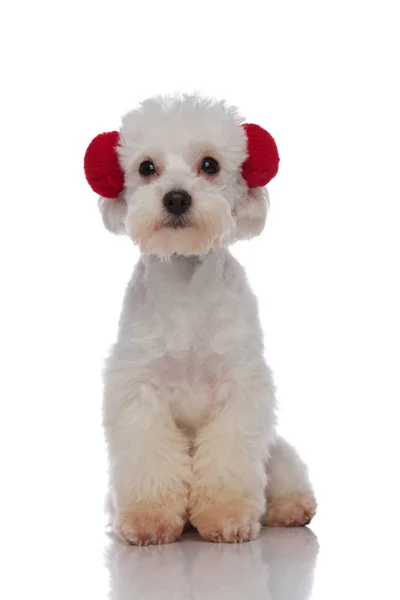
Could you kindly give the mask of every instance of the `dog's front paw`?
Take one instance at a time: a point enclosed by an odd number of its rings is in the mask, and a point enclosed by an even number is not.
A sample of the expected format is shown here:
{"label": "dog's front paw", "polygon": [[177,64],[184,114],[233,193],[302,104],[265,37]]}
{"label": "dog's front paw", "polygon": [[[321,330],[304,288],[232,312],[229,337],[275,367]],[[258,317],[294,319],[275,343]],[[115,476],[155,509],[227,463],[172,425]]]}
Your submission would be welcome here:
{"label": "dog's front paw", "polygon": [[152,544],[166,544],[174,542],[179,538],[183,530],[186,520],[186,516],[176,512],[174,510],[152,501],[141,501],[133,504],[127,509],[122,510],[116,515],[114,523],[114,532],[123,540],[128,543],[140,546],[146,546]]}
{"label": "dog's front paw", "polygon": [[212,502],[200,503],[192,510],[190,519],[192,524],[196,527],[203,539],[213,542],[239,543],[253,540],[257,537],[260,530],[260,522],[261,512],[253,505],[250,502],[243,499],[232,499],[221,502],[216,501]]}

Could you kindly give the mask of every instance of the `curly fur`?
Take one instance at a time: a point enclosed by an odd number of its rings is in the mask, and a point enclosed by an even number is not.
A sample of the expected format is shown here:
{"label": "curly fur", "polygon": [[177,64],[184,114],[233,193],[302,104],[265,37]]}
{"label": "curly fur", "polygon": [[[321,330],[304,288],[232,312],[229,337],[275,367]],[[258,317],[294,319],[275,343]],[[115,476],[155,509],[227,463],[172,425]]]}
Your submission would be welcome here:
{"label": "curly fur", "polygon": [[[110,458],[110,485],[114,514],[114,531],[129,543],[142,544],[171,542],[178,538],[188,518],[206,540],[240,542],[256,538],[270,500],[274,508],[273,525],[301,525],[310,520],[315,503],[306,468],[293,449],[276,435],[274,384],[263,356],[263,342],[256,300],[248,285],[245,272],[229,252],[228,245],[239,239],[257,236],[264,228],[268,196],[264,188],[249,191],[239,169],[246,157],[246,138],[237,111],[224,103],[188,96],[150,99],[123,118],[118,152],[125,177],[125,195],[117,200],[100,198],[100,207],[106,227],[116,233],[127,233],[142,252],[125,295],[117,339],[105,366],[104,423]],[[171,227],[162,205],[163,195],[172,189],[185,189],[192,197],[192,206],[181,227]],[[207,176],[198,169],[203,157],[213,155],[222,167],[216,176]],[[139,162],[151,158],[158,174],[146,180],[139,174]],[[299,504],[305,506],[303,523]],[[291,519],[290,506],[296,515]],[[278,515],[282,503],[281,523]]]}

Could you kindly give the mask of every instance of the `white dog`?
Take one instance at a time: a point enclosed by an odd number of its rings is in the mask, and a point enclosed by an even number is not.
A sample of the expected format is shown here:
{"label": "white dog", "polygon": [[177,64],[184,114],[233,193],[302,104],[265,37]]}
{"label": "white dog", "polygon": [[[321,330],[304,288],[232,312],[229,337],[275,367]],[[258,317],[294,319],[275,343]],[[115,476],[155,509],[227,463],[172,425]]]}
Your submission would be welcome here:
{"label": "white dog", "polygon": [[226,249],[234,241],[260,234],[264,226],[268,201],[265,183],[276,174],[279,159],[272,136],[256,125],[243,125],[235,109],[218,102],[191,96],[150,99],[123,118],[121,131],[98,135],[88,148],[85,159],[86,176],[93,189],[100,194],[100,209],[106,227],[114,233],[127,233],[141,250],[141,257],[126,291],[116,342],[105,367],[104,423],[110,458],[110,485],[114,514],[114,530],[122,539],[137,545],[174,542],[190,520],[206,541],[239,542],[255,539],[261,525],[306,525],[315,514],[316,504],[306,468],[293,448],[276,435],[274,385],[263,355],[263,342],[255,297],[249,288],[244,270]]}

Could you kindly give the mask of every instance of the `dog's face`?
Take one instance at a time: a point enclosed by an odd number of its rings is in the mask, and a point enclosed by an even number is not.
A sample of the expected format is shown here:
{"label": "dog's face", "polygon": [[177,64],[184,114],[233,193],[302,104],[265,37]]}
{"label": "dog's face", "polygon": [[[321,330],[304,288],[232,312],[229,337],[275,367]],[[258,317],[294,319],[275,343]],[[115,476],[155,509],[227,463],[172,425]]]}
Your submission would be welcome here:
{"label": "dog's face", "polygon": [[127,233],[140,248],[142,253],[167,257],[173,254],[198,255],[245,237],[251,237],[261,232],[265,222],[267,203],[266,189],[249,187],[243,176],[243,166],[248,156],[248,137],[236,110],[225,105],[196,97],[184,96],[183,98],[151,99],[124,117],[118,139],[117,150],[124,183],[118,198],[100,198],[100,205],[105,225],[116,233]]}
{"label": "dog's face", "polygon": [[182,102],[165,102],[154,100],[146,101],[139,110],[129,113],[123,120],[119,153],[125,174],[127,212],[126,221],[127,232],[139,246],[142,252],[166,256],[175,253],[185,255],[201,254],[211,248],[222,244],[234,234],[235,222],[232,213],[237,199],[243,192],[238,176],[240,168],[246,157],[246,138],[234,112],[219,104],[210,105],[195,99],[186,99]]}

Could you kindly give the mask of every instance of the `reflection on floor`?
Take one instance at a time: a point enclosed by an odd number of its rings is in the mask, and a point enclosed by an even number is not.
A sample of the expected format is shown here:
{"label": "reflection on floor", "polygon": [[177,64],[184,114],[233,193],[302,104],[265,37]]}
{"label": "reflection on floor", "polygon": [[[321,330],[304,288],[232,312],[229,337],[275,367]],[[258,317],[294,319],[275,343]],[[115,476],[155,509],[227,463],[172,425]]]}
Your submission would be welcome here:
{"label": "reflection on floor", "polygon": [[279,529],[263,528],[258,541],[236,545],[207,543],[201,540],[195,532],[186,533],[179,542],[170,545],[141,548],[125,545],[111,537],[107,553],[107,563],[110,573],[110,600],[130,600],[138,598],[150,598],[154,600],[226,600],[306,600],[310,598],[319,546],[315,534],[308,528]]}

